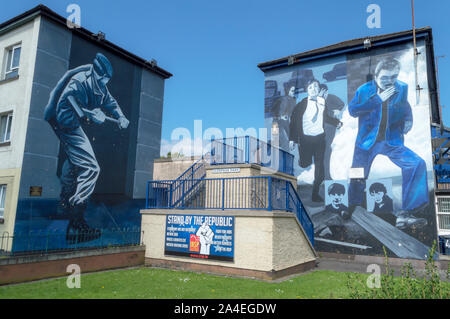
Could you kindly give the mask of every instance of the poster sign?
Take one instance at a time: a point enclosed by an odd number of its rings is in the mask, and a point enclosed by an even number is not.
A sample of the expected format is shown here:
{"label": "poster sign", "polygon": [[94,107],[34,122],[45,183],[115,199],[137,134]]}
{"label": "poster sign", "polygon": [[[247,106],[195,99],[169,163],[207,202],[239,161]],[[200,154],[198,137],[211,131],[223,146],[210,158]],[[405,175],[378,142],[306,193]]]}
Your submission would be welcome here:
{"label": "poster sign", "polygon": [[209,259],[225,261],[234,261],[234,216],[228,216],[189,215],[167,215],[166,222],[165,249],[165,255],[181,256],[194,258]]}

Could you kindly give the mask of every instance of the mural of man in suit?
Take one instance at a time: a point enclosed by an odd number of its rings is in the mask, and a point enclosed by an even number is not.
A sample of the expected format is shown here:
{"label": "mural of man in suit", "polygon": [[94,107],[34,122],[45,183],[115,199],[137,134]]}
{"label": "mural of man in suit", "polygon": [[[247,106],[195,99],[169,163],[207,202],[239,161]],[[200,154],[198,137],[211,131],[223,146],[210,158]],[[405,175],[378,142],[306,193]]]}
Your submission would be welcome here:
{"label": "mural of man in suit", "polygon": [[[57,211],[62,215],[68,216],[70,221],[68,225],[66,238],[69,244],[93,240],[101,236],[100,230],[92,228],[87,225],[84,215],[87,206],[87,202],[94,190],[100,172],[100,168],[90,142],[81,125],[85,121],[91,121],[97,124],[102,124],[107,120],[116,122],[121,129],[127,128],[129,123],[118,104],[107,88],[107,84],[111,78],[113,70],[110,61],[103,55],[98,52],[92,64],[84,65],[68,71],[60,80],[51,93],[49,101],[45,109],[44,118],[51,126],[61,143],[62,150],[67,158],[63,164],[60,179],[61,184],[60,203]],[[108,112],[113,118],[107,117],[104,111]]]}
{"label": "mural of man in suit", "polygon": [[326,111],[328,114],[328,120],[324,122],[325,140],[326,143],[324,159],[325,166],[324,179],[327,180],[331,180],[330,167],[330,162],[332,150],[331,146],[335,137],[337,131],[341,128],[343,124],[340,120],[345,104],[339,97],[333,94],[328,94],[328,86],[325,84],[321,84],[319,89],[324,90],[324,96],[326,107]]}
{"label": "mural of man in suit", "polygon": [[[375,69],[374,80],[366,83],[358,88],[354,97],[348,107],[350,115],[358,119],[358,132],[354,150],[352,168],[364,168],[364,179],[368,178],[372,163],[377,155],[385,155],[402,170],[402,211],[397,218],[396,226],[401,229],[413,226],[423,226],[424,218],[416,218],[413,213],[423,208],[428,202],[428,191],[426,165],[423,159],[404,145],[404,136],[411,130],[413,122],[411,107],[407,99],[408,95],[408,85],[397,79],[400,69],[400,62],[393,58],[385,58],[378,63]],[[362,183],[351,182],[349,190],[349,204],[354,207],[363,203],[364,193],[364,187]]]}
{"label": "mural of man in suit", "polygon": [[324,200],[319,194],[320,186],[324,179],[325,165],[324,158],[326,147],[326,143],[324,125],[325,122],[330,123],[336,119],[330,117],[326,109],[326,101],[324,97],[326,89],[321,90],[319,81],[315,79],[310,79],[307,84],[306,89],[308,96],[298,103],[295,107],[291,117],[289,132],[290,148],[292,149],[297,143],[299,155],[299,165],[304,168],[308,167],[314,162],[315,169],[312,196],[312,202],[323,202]]}

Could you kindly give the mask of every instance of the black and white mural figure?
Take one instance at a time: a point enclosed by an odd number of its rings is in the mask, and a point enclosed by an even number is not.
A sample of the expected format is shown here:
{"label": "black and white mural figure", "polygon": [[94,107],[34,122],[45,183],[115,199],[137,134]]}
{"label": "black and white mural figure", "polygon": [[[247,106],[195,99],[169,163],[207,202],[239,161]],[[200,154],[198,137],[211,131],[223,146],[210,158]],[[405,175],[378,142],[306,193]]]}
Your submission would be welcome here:
{"label": "black and white mural figure", "polygon": [[291,86],[289,82],[284,83],[285,95],[280,97],[275,100],[272,106],[273,118],[273,122],[272,127],[277,127],[279,134],[279,147],[287,151],[289,147],[289,128],[290,118],[294,108],[296,105],[295,86]]}
{"label": "black and white mural figure", "polygon": [[[401,68],[400,61],[391,57],[387,57],[380,60],[376,66],[373,80],[364,84],[358,88],[348,107],[349,112],[352,117],[358,118],[358,132],[355,144],[352,168],[363,168],[365,180],[369,176],[372,163],[379,154],[387,157],[402,170],[402,212],[400,212],[396,226],[401,229],[413,226],[424,226],[423,219],[414,217],[414,213],[422,210],[424,205],[428,204],[428,190],[426,166],[425,161],[413,151],[404,145],[404,136],[411,130],[413,123],[412,111],[408,99],[408,85],[397,79]],[[363,206],[364,192],[362,184],[351,182],[349,192],[350,206]]]}
{"label": "black and white mural figure", "polygon": [[348,186],[346,181],[338,181],[328,180],[324,182],[326,191],[325,194],[325,208],[314,215],[314,225],[316,238],[323,238],[345,240],[345,229],[349,221],[350,215],[348,209],[348,192],[347,190]]}
{"label": "black and white mural figure", "polygon": [[[374,213],[380,212],[393,213],[394,210],[392,197],[389,195],[386,187],[384,183],[375,182],[370,184],[368,193],[373,199],[373,207],[370,211]],[[370,199],[368,199],[366,203],[370,203]]]}
{"label": "black and white mural figure", "polygon": [[367,196],[366,202],[367,202],[368,211],[371,212],[389,223],[394,226],[396,225],[396,216],[394,212],[393,198],[392,193],[392,185],[391,180],[381,180],[371,181],[367,180],[367,188],[368,188],[366,192]]}
{"label": "black and white mural figure", "polygon": [[343,217],[347,217],[348,213],[348,195],[346,190],[346,186],[344,184],[332,181],[327,181],[325,184],[325,188],[327,189],[325,201],[326,206],[325,207],[325,211],[329,213],[335,213]]}
{"label": "black and white mural figure", "polygon": [[[69,221],[66,238],[69,244],[93,240],[101,236],[100,229],[91,228],[87,223],[84,217],[88,201],[95,188],[101,169],[98,163],[90,141],[82,127],[82,123],[91,121],[100,126],[106,121],[111,121],[116,123],[120,129],[126,129],[130,123],[123,113],[117,102],[108,90],[107,84],[113,75],[113,69],[109,60],[102,53],[97,53],[92,64],[83,65],[68,71],[60,80],[51,93],[49,101],[46,107],[44,116],[53,129],[60,142],[61,147],[66,158],[63,164],[60,177],[61,187],[60,200],[57,214],[68,217]],[[77,236],[82,232],[84,236]]]}
{"label": "black and white mural figure", "polygon": [[308,96],[298,103],[295,107],[291,117],[289,133],[290,131],[290,149],[297,145],[299,156],[299,164],[303,169],[314,163],[314,180],[311,200],[314,202],[324,202],[323,198],[319,193],[319,189],[324,179],[325,173],[325,165],[324,158],[326,147],[326,142],[324,126],[325,122],[331,123],[336,120],[329,116],[326,104],[325,94],[328,91],[324,88],[320,89],[320,83],[317,79],[312,79],[307,82],[306,89]]}
{"label": "black and white mural figure", "polygon": [[324,96],[326,108],[326,112],[328,113],[327,120],[324,124],[325,138],[326,148],[325,146],[324,163],[324,177],[326,181],[331,179],[330,169],[330,165],[332,149],[332,144],[335,137],[337,131],[342,127],[343,123],[341,120],[343,112],[345,107],[345,103],[336,95],[332,94],[329,94],[327,85],[323,83],[320,85],[320,89],[324,91]]}

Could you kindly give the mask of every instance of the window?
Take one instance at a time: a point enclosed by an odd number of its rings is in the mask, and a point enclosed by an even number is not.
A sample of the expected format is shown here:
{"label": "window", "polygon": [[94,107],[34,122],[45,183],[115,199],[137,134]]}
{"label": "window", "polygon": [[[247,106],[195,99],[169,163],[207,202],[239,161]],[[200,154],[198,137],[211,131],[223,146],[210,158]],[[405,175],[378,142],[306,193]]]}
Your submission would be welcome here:
{"label": "window", "polygon": [[10,142],[11,133],[12,119],[12,112],[10,113],[0,115],[0,144]]}
{"label": "window", "polygon": [[9,79],[18,76],[20,58],[21,48],[20,44],[15,46],[11,47],[6,50],[6,64],[5,75],[5,79]]}
{"label": "window", "polygon": [[4,218],[5,203],[6,193],[6,185],[0,185],[0,218]]}
{"label": "window", "polygon": [[439,212],[446,213],[450,213],[450,198],[444,197],[439,197],[437,198],[438,202],[438,208]]}
{"label": "window", "polygon": [[450,198],[448,197],[439,197],[437,198],[438,202],[438,217],[439,229],[442,230],[450,230]]}

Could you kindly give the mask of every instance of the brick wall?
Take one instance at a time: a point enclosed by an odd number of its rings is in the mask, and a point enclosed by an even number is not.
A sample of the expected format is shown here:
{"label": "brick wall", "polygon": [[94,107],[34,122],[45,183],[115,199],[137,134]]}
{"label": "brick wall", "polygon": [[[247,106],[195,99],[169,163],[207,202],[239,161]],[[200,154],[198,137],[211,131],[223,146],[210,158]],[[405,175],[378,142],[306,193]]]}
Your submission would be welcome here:
{"label": "brick wall", "polygon": [[0,259],[0,285],[13,283],[17,283],[49,278],[55,277],[68,276],[67,270],[67,266],[71,264],[75,264],[79,265],[82,273],[137,266],[144,265],[144,259],[145,247],[122,247],[78,252],[54,254],[45,256],[29,256]]}

